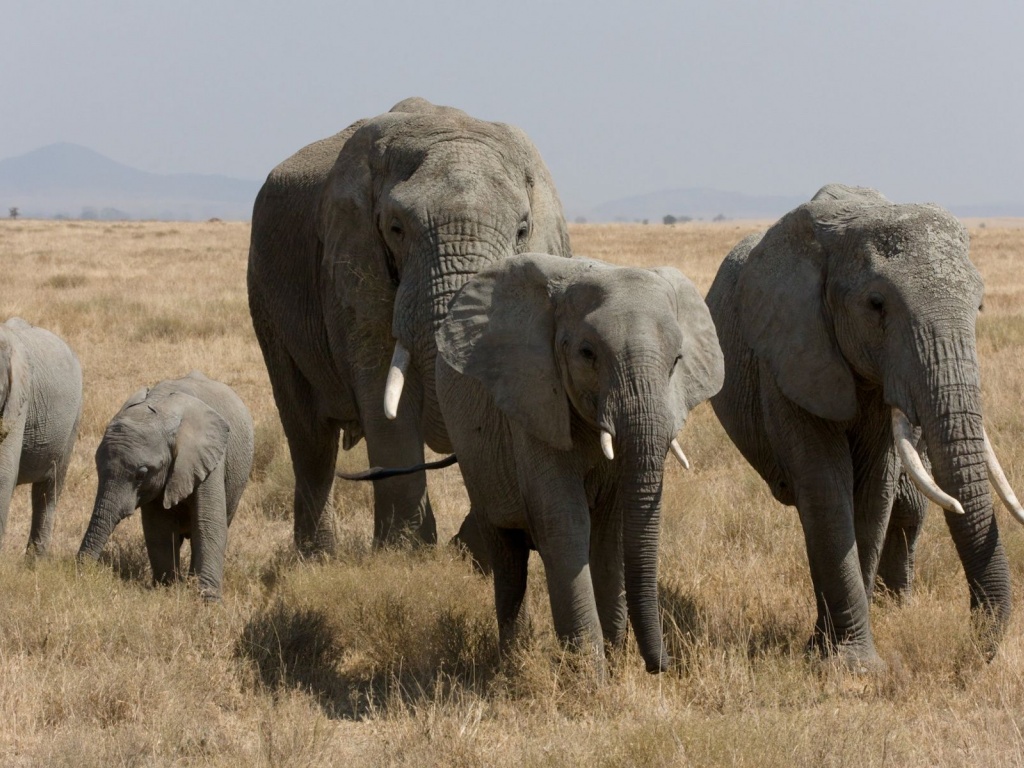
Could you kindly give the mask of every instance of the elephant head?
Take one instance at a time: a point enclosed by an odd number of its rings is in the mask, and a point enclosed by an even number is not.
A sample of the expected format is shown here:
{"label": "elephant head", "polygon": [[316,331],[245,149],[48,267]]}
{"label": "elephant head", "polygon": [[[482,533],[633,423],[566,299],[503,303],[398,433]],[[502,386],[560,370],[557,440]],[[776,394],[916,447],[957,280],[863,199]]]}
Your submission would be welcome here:
{"label": "elephant head", "polygon": [[[561,207],[551,177],[536,148],[521,130],[507,125],[477,120],[456,109],[435,106],[421,99],[407,99],[385,114],[364,122],[346,142],[327,181],[321,201],[320,234],[328,274],[336,274],[336,288],[356,313],[378,312],[394,303],[391,321],[366,325],[390,327],[396,347],[383,405],[388,418],[395,418],[408,368],[416,369],[424,383],[424,434],[429,444],[442,446],[446,439],[434,392],[435,335],[452,297],[471,276],[494,261],[532,249],[567,257],[571,252]],[[375,308],[366,300],[375,290],[381,300]],[[355,265],[355,271],[336,268],[342,263]],[[386,285],[366,289],[375,280]]]}
{"label": "elephant head", "polygon": [[142,389],[132,395],[110,422],[96,453],[96,463],[99,483],[92,516],[78,554],[79,558],[98,558],[115,526],[143,505],[157,502],[168,511],[182,503],[224,458],[230,429],[225,419],[201,400],[185,393],[175,392],[158,398],[148,397],[149,390]]}
{"label": "elephant head", "polygon": [[447,365],[482,383],[509,421],[555,451],[573,451],[601,463],[614,460],[617,480],[616,512],[621,522],[628,613],[649,670],[666,668],[657,603],[657,559],[663,467],[666,454],[692,408],[718,391],[723,381],[723,358],[709,312],[694,285],[675,269],[630,269],[584,259],[566,260],[540,254],[516,256],[479,274],[458,294],[438,335],[438,349]]}
{"label": "elephant head", "polygon": [[[1010,612],[1009,569],[997,531],[988,484],[990,477],[1017,517],[1023,516],[989,445],[983,424],[975,325],[983,296],[982,279],[968,257],[969,237],[955,217],[935,205],[895,205],[874,190],[831,185],[820,190],[813,199],[780,219],[751,251],[737,285],[741,332],[785,396],[816,417],[837,422],[851,422],[859,413],[858,391],[875,390],[893,414],[893,436],[906,470],[927,496],[947,509],[946,519],[968,579],[972,608],[982,610],[1001,631]],[[918,426],[933,466],[934,479],[925,471],[915,450]]]}

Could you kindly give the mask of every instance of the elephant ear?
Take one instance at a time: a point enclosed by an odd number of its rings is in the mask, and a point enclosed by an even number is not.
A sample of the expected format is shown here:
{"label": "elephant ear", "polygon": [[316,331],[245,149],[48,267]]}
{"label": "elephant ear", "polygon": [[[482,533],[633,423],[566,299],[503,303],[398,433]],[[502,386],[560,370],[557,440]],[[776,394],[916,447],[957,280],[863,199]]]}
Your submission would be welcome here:
{"label": "elephant ear", "polygon": [[148,396],[149,388],[143,387],[132,393],[122,406],[119,412],[123,412],[144,402]]}
{"label": "elephant ear", "polygon": [[672,404],[675,418],[674,431],[681,429],[690,411],[699,404],[718,393],[724,383],[724,360],[716,330],[709,310],[696,286],[678,270],[667,266],[650,270],[668,282],[675,296],[676,314],[682,337],[681,356],[673,371],[671,379]]}
{"label": "elephant ear", "polygon": [[502,260],[480,272],[464,285],[451,303],[448,315],[436,334],[438,352],[453,369],[482,383],[502,411],[532,435],[561,450],[572,448],[569,404],[554,354],[555,308],[550,293],[551,285],[567,277],[570,270],[579,268],[579,262],[545,254],[522,254]]}
{"label": "elephant ear", "polygon": [[174,401],[174,408],[180,415],[180,420],[172,436],[172,467],[164,489],[163,505],[166,510],[180,503],[193,493],[195,489],[224,459],[230,428],[226,420],[204,402],[190,395],[175,392],[171,397]]}
{"label": "elephant ear", "polygon": [[[323,187],[318,218],[318,233],[321,246],[324,272],[330,278],[344,305],[355,310],[359,314],[369,311],[386,311],[378,321],[382,327],[390,327],[390,309],[394,288],[398,283],[398,271],[385,246],[375,219],[375,201],[380,192],[378,182],[382,177],[384,158],[390,130],[396,125],[410,118],[408,113],[395,112],[384,114],[366,121],[345,141]],[[391,294],[386,301],[366,301],[367,290],[372,294]],[[359,271],[341,271],[350,265],[359,265]]]}
{"label": "elephant ear", "polygon": [[838,200],[839,185],[830,185],[819,192],[812,201],[788,213],[769,229],[748,256],[737,282],[737,303],[740,327],[744,337],[758,358],[766,363],[781,391],[796,404],[815,415],[829,420],[844,421],[854,417],[857,408],[854,378],[838,347],[824,297],[828,263],[828,250],[821,241],[836,242],[850,213],[849,201]]}
{"label": "elephant ear", "polygon": [[27,404],[31,386],[30,374],[22,345],[14,334],[4,329],[0,329],[0,441],[7,436],[11,424],[22,418]]}
{"label": "elephant ear", "polygon": [[532,227],[527,246],[527,251],[567,257],[572,255],[568,232],[561,203],[550,172],[536,147],[523,130],[512,126],[505,126],[527,154],[527,185],[531,208]]}

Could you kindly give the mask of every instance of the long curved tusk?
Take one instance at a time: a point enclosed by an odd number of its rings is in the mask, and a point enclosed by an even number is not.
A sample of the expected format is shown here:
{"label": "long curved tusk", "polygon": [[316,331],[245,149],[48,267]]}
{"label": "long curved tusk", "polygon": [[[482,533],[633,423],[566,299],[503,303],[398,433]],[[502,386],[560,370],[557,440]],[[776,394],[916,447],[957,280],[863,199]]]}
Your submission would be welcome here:
{"label": "long curved tusk", "polygon": [[605,430],[601,430],[600,441],[601,447],[604,454],[608,460],[614,460],[614,452],[611,434]]}
{"label": "long curved tusk", "polygon": [[1013,517],[1020,523],[1024,524],[1024,509],[1019,502],[1004,473],[987,435],[983,430],[986,465],[989,473],[990,480],[998,495]]}
{"label": "long curved tusk", "polygon": [[677,439],[674,438],[671,442],[670,445],[671,452],[684,468],[688,470],[691,468],[690,462],[685,455]]}
{"label": "long curved tusk", "polygon": [[924,467],[921,458],[914,445],[913,429],[905,415],[897,408],[892,408],[892,430],[898,454],[909,477],[927,498],[948,511],[964,515],[964,510],[957,500],[940,489]]}
{"label": "long curved tusk", "polygon": [[396,341],[395,347],[385,388],[384,397],[384,409],[386,417],[390,420],[395,420],[404,384],[405,376],[410,360],[410,355],[400,342]]}

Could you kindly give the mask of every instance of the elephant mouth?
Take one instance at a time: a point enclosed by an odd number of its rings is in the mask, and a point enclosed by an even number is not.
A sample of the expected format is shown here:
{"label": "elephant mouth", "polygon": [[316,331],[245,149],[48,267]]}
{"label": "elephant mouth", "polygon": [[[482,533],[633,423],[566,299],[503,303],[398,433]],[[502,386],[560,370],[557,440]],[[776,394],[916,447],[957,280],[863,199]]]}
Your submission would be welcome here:
{"label": "elephant mouth", "polygon": [[[941,489],[928,472],[916,447],[917,437],[914,429],[906,415],[900,409],[893,407],[892,412],[892,429],[897,451],[904,468],[912,481],[929,500],[946,510],[960,515],[964,514],[964,509],[958,500]],[[983,431],[985,462],[990,481],[999,497],[1011,514],[1019,523],[1024,524],[1024,510],[1009,483],[988,437],[987,432]]]}

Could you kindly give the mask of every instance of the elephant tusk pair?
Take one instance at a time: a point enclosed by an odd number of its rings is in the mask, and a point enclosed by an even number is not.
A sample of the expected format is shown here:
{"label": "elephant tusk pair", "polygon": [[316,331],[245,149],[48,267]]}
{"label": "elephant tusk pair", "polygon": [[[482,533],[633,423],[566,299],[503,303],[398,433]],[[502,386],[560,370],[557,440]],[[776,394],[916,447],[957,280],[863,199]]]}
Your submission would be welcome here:
{"label": "elephant tusk pair", "polygon": [[913,428],[904,413],[897,408],[892,408],[892,429],[897,451],[904,468],[910,478],[923,494],[927,498],[944,509],[962,515],[964,511],[958,500],[942,491],[927,471],[916,448]]}
{"label": "elephant tusk pair", "polygon": [[[892,413],[893,432],[898,453],[908,474],[926,497],[946,509],[963,515],[963,509],[957,500],[946,494],[939,488],[924,468],[920,457],[913,444],[913,430],[906,416],[894,407]],[[1018,522],[1024,525],[1024,510],[1011,487],[989,441],[987,433],[983,430],[985,461],[990,480],[999,498]]]}
{"label": "elephant tusk pair", "polygon": [[410,355],[400,342],[396,341],[384,392],[384,411],[387,418],[392,421],[396,418],[399,403],[404,385],[405,377],[410,361]]}
{"label": "elephant tusk pair", "polygon": [[[606,430],[601,429],[600,442],[602,451],[608,460],[614,460],[614,452],[611,434]],[[670,444],[671,452],[684,468],[690,469],[690,464],[677,440],[674,437]]]}
{"label": "elephant tusk pair", "polygon": [[990,480],[998,495],[1011,514],[1019,523],[1024,524],[1024,510],[1011,487],[989,441],[987,432],[983,432],[986,465],[989,473]]}

